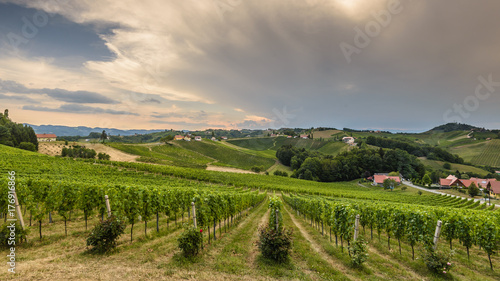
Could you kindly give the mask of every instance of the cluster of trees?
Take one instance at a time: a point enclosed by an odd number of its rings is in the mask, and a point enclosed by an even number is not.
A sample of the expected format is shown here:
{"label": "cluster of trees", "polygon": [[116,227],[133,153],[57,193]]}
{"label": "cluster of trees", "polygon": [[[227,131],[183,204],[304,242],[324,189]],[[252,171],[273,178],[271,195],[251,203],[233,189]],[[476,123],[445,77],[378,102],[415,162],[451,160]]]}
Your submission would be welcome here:
{"label": "cluster of trees", "polygon": [[9,117],[8,113],[8,109],[5,109],[4,114],[0,113],[0,144],[14,147],[32,151],[38,151],[38,141],[35,133],[32,127],[25,125],[16,123],[12,121]]}
{"label": "cluster of trees", "polygon": [[425,144],[419,144],[408,141],[377,137],[373,136],[368,136],[366,140],[367,144],[385,148],[400,149],[418,157],[426,157],[431,160],[439,160],[447,162],[462,164],[465,163],[463,159],[457,155],[452,154],[439,147],[435,147]]}
{"label": "cluster of trees", "polygon": [[325,182],[342,181],[346,181],[368,176],[377,172],[384,172],[399,171],[405,178],[422,178],[425,174],[425,169],[424,165],[420,163],[416,157],[403,150],[398,149],[378,150],[363,148],[341,153],[337,156],[325,155],[318,152],[314,152],[303,149],[299,149],[290,145],[284,145],[278,149],[276,156],[282,164],[293,167],[294,171],[291,177]]}
{"label": "cluster of trees", "polygon": [[63,147],[61,156],[63,157],[80,158],[95,158],[96,156],[96,152],[95,150],[86,148],[82,146],[74,146],[71,148],[64,148]]}

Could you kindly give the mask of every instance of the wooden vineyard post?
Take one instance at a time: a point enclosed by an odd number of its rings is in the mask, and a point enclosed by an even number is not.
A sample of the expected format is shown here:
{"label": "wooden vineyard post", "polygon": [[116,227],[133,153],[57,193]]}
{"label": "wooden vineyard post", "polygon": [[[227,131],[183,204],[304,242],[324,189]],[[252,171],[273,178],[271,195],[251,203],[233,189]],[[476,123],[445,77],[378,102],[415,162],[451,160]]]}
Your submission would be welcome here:
{"label": "wooden vineyard post", "polygon": [[358,214],[357,213],[355,221],[354,238],[353,240],[356,241],[358,236],[359,230],[359,225],[360,215]]}
{"label": "wooden vineyard post", "polygon": [[193,202],[190,204],[192,205],[193,219],[194,227],[197,228],[196,213],[195,203]]}
{"label": "wooden vineyard post", "polygon": [[21,225],[22,229],[26,229],[25,228],[24,222],[20,207],[17,195],[15,191],[13,191],[15,201],[15,205],[16,213]]}
{"label": "wooden vineyard post", "polygon": [[275,219],[276,223],[275,221],[276,225],[276,231],[280,230],[279,229],[279,219],[278,217],[279,211],[280,210],[276,209],[275,214],[276,214]]}
{"label": "wooden vineyard post", "polygon": [[437,245],[440,234],[441,229],[442,221],[438,220],[433,241],[434,244],[433,249],[435,250],[437,249]]}
{"label": "wooden vineyard post", "polygon": [[109,200],[108,195],[105,195],[105,201],[108,214],[108,217],[112,216],[111,215],[111,210]]}

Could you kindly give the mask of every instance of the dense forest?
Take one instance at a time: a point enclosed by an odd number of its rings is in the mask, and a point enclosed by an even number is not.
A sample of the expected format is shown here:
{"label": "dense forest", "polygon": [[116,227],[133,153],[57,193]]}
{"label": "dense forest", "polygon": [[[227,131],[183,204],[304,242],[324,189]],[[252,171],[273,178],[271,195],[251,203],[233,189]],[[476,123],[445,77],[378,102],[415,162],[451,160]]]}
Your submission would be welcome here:
{"label": "dense forest", "polygon": [[418,161],[417,157],[401,149],[382,149],[377,150],[366,148],[355,149],[351,151],[341,153],[336,156],[327,155],[294,147],[290,145],[284,145],[278,149],[276,156],[283,165],[290,166],[294,171],[291,177],[325,182],[346,181],[369,176],[379,172],[386,172],[399,171],[406,178],[421,178],[425,173],[425,166]]}
{"label": "dense forest", "polygon": [[25,125],[16,123],[10,120],[9,116],[8,109],[5,109],[4,114],[0,113],[0,144],[32,151],[38,151],[38,141],[35,133],[32,127]]}

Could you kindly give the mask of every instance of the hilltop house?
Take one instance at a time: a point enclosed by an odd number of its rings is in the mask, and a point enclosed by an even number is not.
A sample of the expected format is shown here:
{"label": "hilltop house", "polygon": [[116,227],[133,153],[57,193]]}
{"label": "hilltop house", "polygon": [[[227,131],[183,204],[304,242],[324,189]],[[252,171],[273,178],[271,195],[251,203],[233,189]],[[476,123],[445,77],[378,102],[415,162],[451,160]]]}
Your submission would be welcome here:
{"label": "hilltop house", "polygon": [[228,138],[225,136],[221,136],[222,141],[223,140],[227,140]]}
{"label": "hilltop house", "polygon": [[195,136],[195,141],[201,141],[202,140],[201,136]]}
{"label": "hilltop house", "polygon": [[180,135],[175,135],[174,140],[183,140],[184,138],[184,136]]}
{"label": "hilltop house", "polygon": [[56,137],[57,138],[55,134],[36,134],[38,142],[47,142],[56,141]]}
{"label": "hilltop house", "polygon": [[344,137],[343,136],[342,141],[349,144],[353,144],[354,142],[354,138],[352,137]]}
{"label": "hilltop house", "polygon": [[301,134],[300,137],[302,139],[308,139],[309,138],[307,134]]}
{"label": "hilltop house", "polygon": [[391,179],[395,180],[398,185],[401,184],[401,180],[399,176],[388,176],[388,174],[386,174],[376,173],[373,177],[373,185],[383,186],[383,183],[385,179]]}
{"label": "hilltop house", "polygon": [[184,139],[186,141],[191,141],[191,140],[190,136],[185,136]]}
{"label": "hilltop house", "polygon": [[213,141],[217,141],[217,138],[213,137],[210,139]]}

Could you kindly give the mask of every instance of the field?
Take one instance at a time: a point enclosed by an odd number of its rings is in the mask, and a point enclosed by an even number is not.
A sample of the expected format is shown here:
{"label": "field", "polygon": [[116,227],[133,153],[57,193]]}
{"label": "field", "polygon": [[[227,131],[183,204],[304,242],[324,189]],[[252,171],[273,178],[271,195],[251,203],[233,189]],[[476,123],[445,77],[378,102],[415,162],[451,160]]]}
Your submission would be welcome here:
{"label": "field", "polygon": [[343,131],[337,130],[329,130],[319,131],[315,130],[314,133],[314,138],[317,139],[321,138],[326,139],[331,138],[335,135],[342,132]]}
{"label": "field", "polygon": [[500,167],[500,140],[496,139],[489,141],[488,142],[485,148],[482,152],[482,153],[473,157],[471,161],[473,164],[482,165],[486,165],[494,167]]}
{"label": "field", "polygon": [[[389,239],[385,231],[371,235],[370,226],[364,227],[360,234],[369,242],[369,259],[361,268],[352,267],[348,253],[334,237],[327,235],[330,228],[327,221],[322,235],[320,221],[313,216],[304,217],[287,205],[283,211],[285,226],[293,230],[294,245],[290,260],[284,264],[276,264],[262,258],[255,244],[258,226],[266,222],[269,215],[266,201],[242,207],[241,214],[220,217],[215,229],[217,240],[211,239],[205,233],[204,238],[205,247],[196,259],[183,259],[177,246],[177,238],[182,232],[181,222],[188,222],[189,216],[186,206],[193,197],[210,198],[214,196],[238,196],[258,199],[273,191],[285,200],[292,194],[303,194],[298,197],[308,201],[323,198],[334,206],[375,207],[379,204],[403,210],[422,210],[438,215],[459,213],[490,217],[498,212],[486,210],[487,205],[473,205],[448,197],[426,193],[419,195],[414,189],[385,191],[381,188],[359,186],[356,182],[336,183],[320,183],[273,176],[213,172],[205,170],[130,162],[87,161],[57,158],[0,146],[0,169],[3,174],[15,168],[20,199],[26,223],[31,225],[27,243],[16,246],[17,263],[15,276],[8,275],[7,270],[0,273],[0,279],[14,278],[20,280],[81,280],[86,279],[117,280],[189,279],[212,280],[388,280],[441,280],[427,269],[420,259],[412,260],[410,247],[405,237],[402,242],[402,253],[396,250],[398,246],[397,239]],[[46,213],[37,213],[37,208],[52,209],[48,204],[57,193],[50,192],[44,197],[24,197],[32,189],[43,189],[51,186],[63,192],[73,189],[78,193],[95,190],[97,194],[109,194],[113,212],[125,215],[133,210],[147,218],[143,201],[151,190],[167,194],[167,206],[180,206],[158,214],[158,232],[154,214],[146,221],[137,219],[131,242],[132,227],[128,225],[114,252],[103,256],[86,253],[85,239],[93,225],[99,221],[100,206],[89,217],[87,230],[81,207],[75,206],[67,225],[69,235],[65,235],[64,216],[53,208],[51,224]],[[467,260],[466,250],[455,240],[452,246],[458,254],[452,259],[456,266],[450,273],[454,280],[499,280],[498,270],[491,271],[484,251],[475,246],[470,249],[471,259]],[[35,215],[42,220],[41,227],[43,238],[39,239],[38,226]],[[492,255],[492,263],[495,268],[500,265],[498,255]],[[103,199],[96,196],[96,205],[103,206]],[[444,250],[448,245],[443,238],[440,248]],[[131,147],[138,154],[147,150]],[[204,212],[204,205],[199,205],[199,212]],[[5,189],[6,183],[3,178],[1,186]],[[2,250],[0,254],[7,255],[8,250]],[[28,220],[33,211],[33,221]],[[417,257],[420,250],[415,249]]]}
{"label": "field", "polygon": [[189,142],[183,141],[178,141],[174,143],[185,149],[190,150],[218,161],[211,164],[218,165],[226,166],[248,170],[255,166],[261,166],[266,169],[272,166],[276,162],[272,159],[258,155],[252,155],[240,150],[234,149],[219,143],[207,140],[201,141],[193,141]]}
{"label": "field", "polygon": [[[446,171],[453,172],[458,171],[465,173],[470,172],[475,173],[480,175],[484,178],[489,172],[483,169],[478,168],[473,166],[458,164],[450,163],[451,167],[452,168]],[[419,159],[424,165],[432,167],[432,168],[437,170],[442,169],[440,170],[447,170],[443,168],[443,164],[446,162],[433,160],[428,160],[424,158],[419,158]]]}

